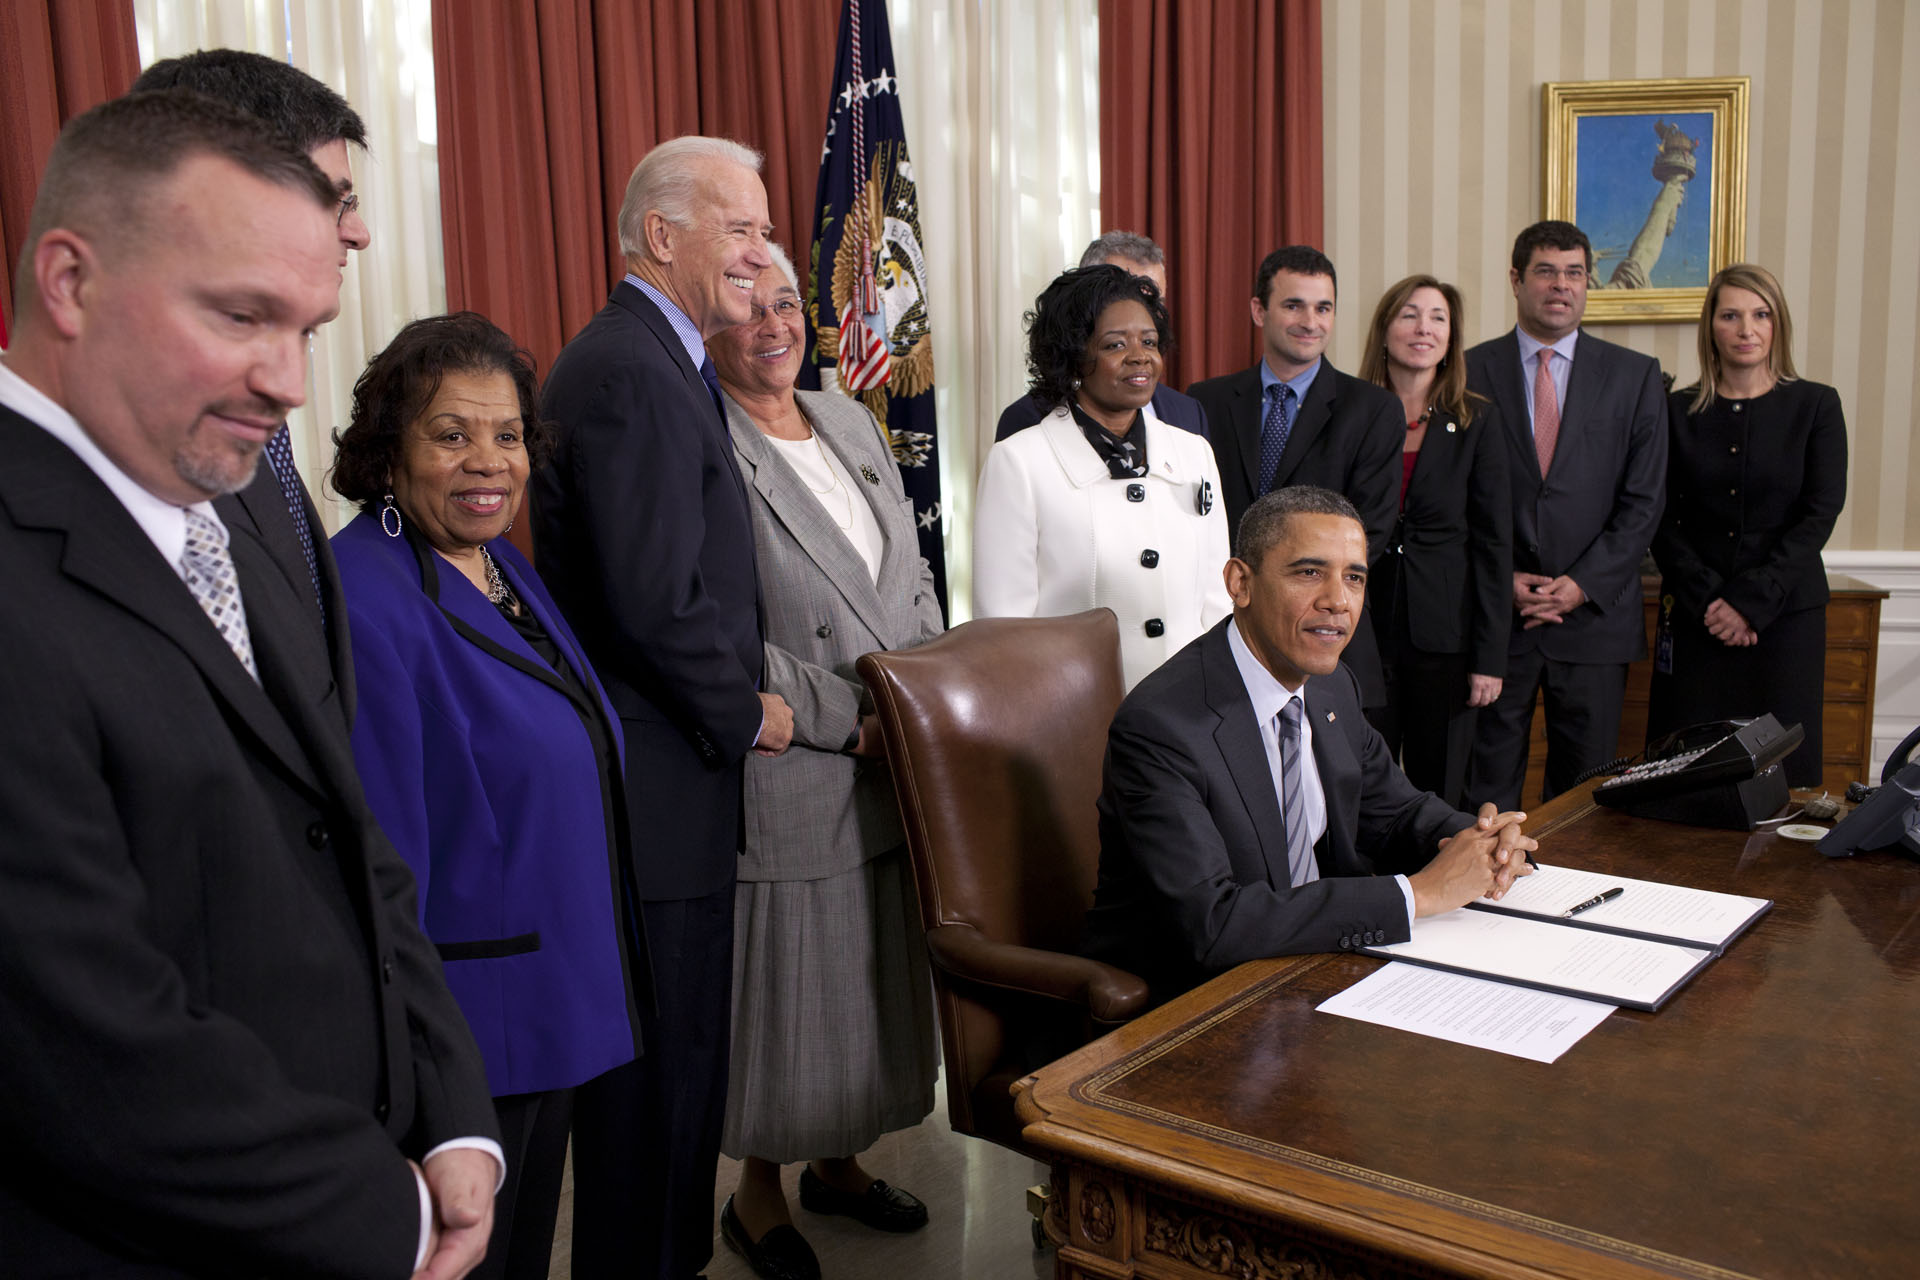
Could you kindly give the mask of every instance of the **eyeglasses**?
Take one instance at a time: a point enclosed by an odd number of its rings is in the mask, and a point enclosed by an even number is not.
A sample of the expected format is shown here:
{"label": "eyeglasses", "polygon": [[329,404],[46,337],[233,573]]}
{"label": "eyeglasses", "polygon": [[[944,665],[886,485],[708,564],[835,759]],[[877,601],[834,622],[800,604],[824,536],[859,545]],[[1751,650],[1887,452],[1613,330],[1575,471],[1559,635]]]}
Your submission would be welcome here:
{"label": "eyeglasses", "polygon": [[782,298],[765,307],[753,303],[751,309],[752,323],[758,323],[764,320],[769,311],[782,321],[789,321],[796,317],[802,308],[800,302],[794,298]]}
{"label": "eyeglasses", "polygon": [[336,226],[343,224],[345,217],[352,213],[358,208],[360,201],[360,195],[356,193],[347,195],[340,200],[336,220]]}
{"label": "eyeglasses", "polygon": [[1556,279],[1563,279],[1570,284],[1580,284],[1588,278],[1588,271],[1583,266],[1571,266],[1561,269],[1542,263],[1531,268],[1529,274],[1535,279],[1543,283],[1550,283]]}

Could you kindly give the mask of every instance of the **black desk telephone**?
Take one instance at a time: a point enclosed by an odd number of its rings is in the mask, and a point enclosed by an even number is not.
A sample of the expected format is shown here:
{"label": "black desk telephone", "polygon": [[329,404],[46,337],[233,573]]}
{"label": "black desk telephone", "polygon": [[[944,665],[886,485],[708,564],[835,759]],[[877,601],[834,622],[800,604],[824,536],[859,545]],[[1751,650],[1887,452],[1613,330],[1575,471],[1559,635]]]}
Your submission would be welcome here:
{"label": "black desk telephone", "polygon": [[1800,724],[1784,727],[1769,713],[1747,720],[1730,720],[1698,725],[1667,736],[1649,747],[1646,761],[1598,785],[1592,794],[1596,802],[1634,815],[1709,827],[1751,830],[1788,804],[1788,787],[1779,763],[1799,745],[1804,735]]}
{"label": "black desk telephone", "polygon": [[1920,855],[1920,764],[1909,763],[1909,757],[1920,742],[1919,726],[1900,743],[1882,768],[1882,784],[1815,845],[1821,853],[1835,857],[1894,846],[1909,855]]}

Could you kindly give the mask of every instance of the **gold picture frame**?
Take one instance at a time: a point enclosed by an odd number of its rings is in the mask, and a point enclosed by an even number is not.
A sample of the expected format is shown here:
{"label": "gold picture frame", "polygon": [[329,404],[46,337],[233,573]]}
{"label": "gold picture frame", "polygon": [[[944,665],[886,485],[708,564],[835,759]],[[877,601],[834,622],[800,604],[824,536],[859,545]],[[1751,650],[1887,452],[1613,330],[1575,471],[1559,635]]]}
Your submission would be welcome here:
{"label": "gold picture frame", "polygon": [[[1697,321],[1707,284],[1714,272],[1745,257],[1746,175],[1750,79],[1741,77],[1545,83],[1544,88],[1544,217],[1578,223],[1594,243],[1595,265],[1585,315],[1586,323]],[[1705,200],[1696,188],[1706,178]]]}

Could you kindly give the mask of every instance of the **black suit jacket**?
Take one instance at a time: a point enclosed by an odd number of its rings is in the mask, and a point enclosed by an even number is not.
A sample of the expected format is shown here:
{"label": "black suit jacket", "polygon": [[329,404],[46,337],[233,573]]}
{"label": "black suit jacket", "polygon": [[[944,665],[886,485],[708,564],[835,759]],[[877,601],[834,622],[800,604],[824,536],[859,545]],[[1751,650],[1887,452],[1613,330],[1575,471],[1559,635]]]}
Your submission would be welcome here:
{"label": "black suit jacket", "polygon": [[345,601],[333,552],[315,506],[303,485],[300,494],[314,543],[314,553],[326,609],[323,619],[299,536],[275,473],[263,457],[252,482],[240,492],[217,499],[214,504],[227,527],[247,527],[262,544],[274,564],[295,589],[305,616],[325,638],[332,677],[339,691],[337,701],[346,729],[351,731],[357,695]]}
{"label": "black suit jacket", "polygon": [[[1204,438],[1209,438],[1209,429],[1206,412],[1194,398],[1161,383],[1155,389],[1151,403],[1155,415],[1168,424],[1190,431]],[[1030,392],[1009,404],[1000,416],[994,437],[996,442],[1042,421],[1049,413]]]}
{"label": "black suit jacket", "polygon": [[0,674],[0,1008],[7,1046],[0,1050],[0,1234],[9,1275],[406,1274],[418,1241],[417,1191],[406,1161],[453,1137],[498,1134],[481,1060],[416,920],[412,878],[377,829],[358,786],[322,644],[294,591],[247,528],[232,530],[232,548],[261,679],[255,684],[133,518],[69,449],[23,417],[0,407],[0,571],[17,605],[0,619],[7,659]]}
{"label": "black suit jacket", "polygon": [[1847,437],[1840,399],[1832,387],[1803,379],[1779,384],[1767,395],[1733,406],[1719,399],[1700,416],[1689,412],[1695,388],[1673,392],[1669,402],[1668,502],[1652,547],[1663,576],[1662,594],[1672,594],[1683,617],[1702,620],[1711,599],[1722,598],[1762,633],[1784,613],[1826,604],[1830,593],[1821,553],[1846,499]]}
{"label": "black suit jacket", "polygon": [[1390,553],[1401,558],[1395,606],[1406,617],[1410,639],[1418,650],[1436,654],[1466,654],[1470,672],[1497,677],[1505,675],[1511,606],[1511,507],[1507,469],[1508,445],[1492,404],[1482,404],[1471,425],[1462,429],[1453,415],[1437,409],[1430,421],[1390,543]]}
{"label": "black suit jacket", "polygon": [[561,350],[544,385],[542,414],[560,428],[559,446],[532,482],[535,541],[541,575],[587,651],[623,724],[638,889],[645,900],[705,897],[732,882],[741,841],[742,764],[763,723],[757,689],[764,669],[752,529],[745,492],[718,408],[667,318],[643,293],[623,280],[599,313]]}
{"label": "black suit jacket", "polygon": [[1404,893],[1387,875],[1417,871],[1433,858],[1439,840],[1474,821],[1407,781],[1362,713],[1356,681],[1346,668],[1309,680],[1304,697],[1330,825],[1316,849],[1322,879],[1292,888],[1277,790],[1246,688],[1232,655],[1223,620],[1140,682],[1123,703],[1110,730],[1099,806],[1102,859],[1084,947],[1087,953],[1139,974],[1161,1001],[1245,960],[1277,955],[1342,950],[1408,939]]}
{"label": "black suit jacket", "polygon": [[[1359,511],[1366,532],[1369,564],[1379,561],[1395,519],[1405,423],[1399,399],[1385,389],[1339,371],[1324,360],[1299,407],[1271,487],[1305,484],[1326,488],[1347,497]],[[1263,402],[1260,363],[1247,369],[1197,383],[1189,389],[1208,415],[1229,528],[1236,538],[1241,516],[1261,492],[1260,437]],[[1359,680],[1367,706],[1385,703],[1385,683],[1370,614],[1363,612],[1344,658]]]}
{"label": "black suit jacket", "polygon": [[1667,455],[1666,408],[1658,361],[1582,332],[1576,342],[1557,444],[1549,475],[1542,477],[1533,438],[1516,330],[1473,347],[1467,354],[1470,389],[1493,400],[1508,441],[1515,570],[1574,578],[1589,599],[1560,622],[1526,630],[1510,608],[1509,653],[1538,651],[1551,660],[1582,663],[1626,663],[1646,655],[1640,569],[1663,508]]}

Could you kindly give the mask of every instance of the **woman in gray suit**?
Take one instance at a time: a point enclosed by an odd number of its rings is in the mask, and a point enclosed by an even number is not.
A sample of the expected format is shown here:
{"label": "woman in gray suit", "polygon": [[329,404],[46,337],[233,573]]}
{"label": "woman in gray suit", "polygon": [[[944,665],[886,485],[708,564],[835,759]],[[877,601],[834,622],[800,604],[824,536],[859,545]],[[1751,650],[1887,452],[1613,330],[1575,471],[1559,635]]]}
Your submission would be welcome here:
{"label": "woman in gray suit", "polygon": [[884,1133],[916,1124],[932,1109],[935,1062],[926,955],[894,797],[854,663],[863,652],[918,645],[944,629],[930,569],[919,553],[913,514],[883,430],[859,402],[837,394],[794,390],[807,335],[791,262],[776,249],[776,267],[762,272],[753,294],[753,321],[716,336],[708,343],[725,393],[728,424],[750,505],[765,618],[766,691],[784,696],[794,713],[793,747],[779,758],[747,758],[745,840],[736,904],[734,1012],[724,1151],[743,1160],[739,1184],[721,1214],[722,1237],[764,1277],[814,1277],[819,1263],[793,1224],[780,1182],[780,1164],[802,1160],[800,1203],[809,1211],[846,1214],[881,1230],[913,1230],[928,1220],[920,1201],[866,1173],[856,1157]]}

